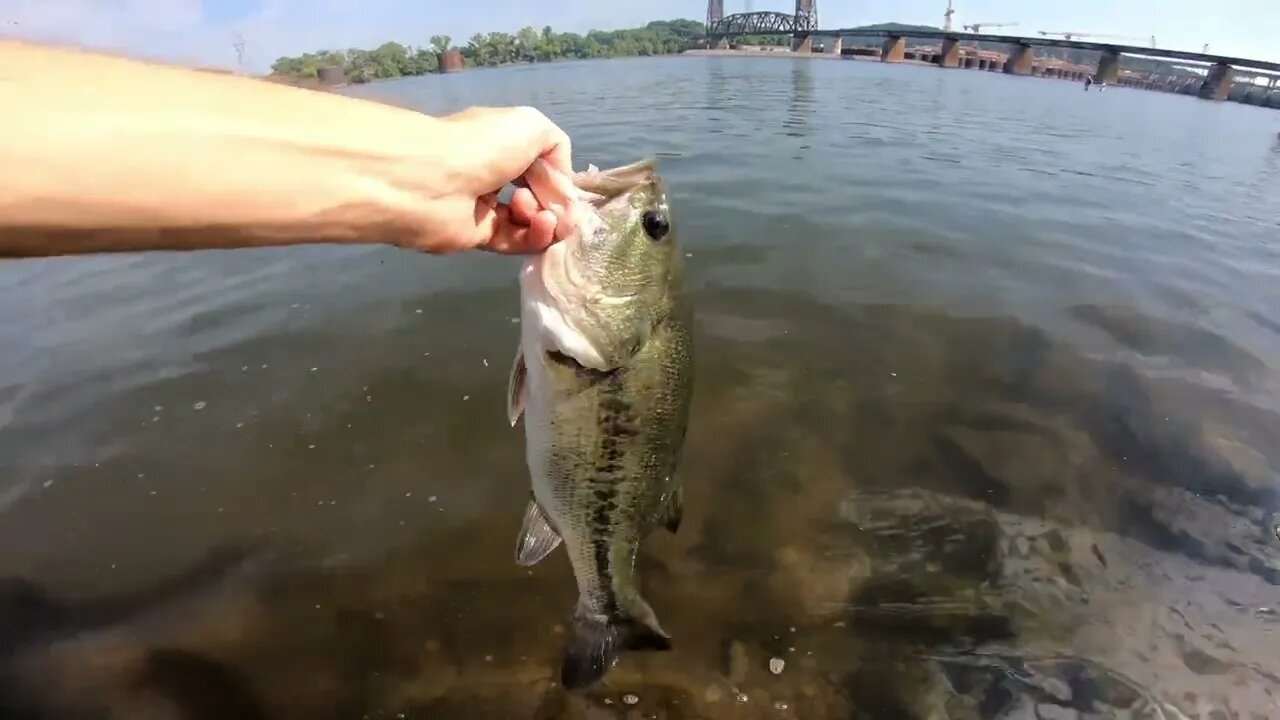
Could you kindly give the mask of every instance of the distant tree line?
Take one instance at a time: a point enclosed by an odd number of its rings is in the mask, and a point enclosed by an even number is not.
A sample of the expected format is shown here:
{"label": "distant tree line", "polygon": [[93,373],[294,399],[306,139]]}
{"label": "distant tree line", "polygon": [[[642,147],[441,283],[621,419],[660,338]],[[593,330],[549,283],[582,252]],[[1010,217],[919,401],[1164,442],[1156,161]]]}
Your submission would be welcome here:
{"label": "distant tree line", "polygon": [[373,50],[352,49],[319,51],[296,57],[282,57],[272,64],[272,74],[285,77],[314,78],[319,68],[329,66],[342,67],[347,81],[358,83],[379,79],[427,74],[438,70],[438,55],[448,50],[459,50],[465,66],[491,66],[560,60],[672,54],[688,48],[692,39],[704,35],[704,23],[690,20],[650,21],[645,27],[611,31],[592,30],[584,35],[573,33],[557,33],[549,25],[540,32],[528,26],[514,34],[498,32],[474,35],[464,47],[454,46],[449,36],[437,35],[430,38],[426,47],[412,47],[389,41]]}

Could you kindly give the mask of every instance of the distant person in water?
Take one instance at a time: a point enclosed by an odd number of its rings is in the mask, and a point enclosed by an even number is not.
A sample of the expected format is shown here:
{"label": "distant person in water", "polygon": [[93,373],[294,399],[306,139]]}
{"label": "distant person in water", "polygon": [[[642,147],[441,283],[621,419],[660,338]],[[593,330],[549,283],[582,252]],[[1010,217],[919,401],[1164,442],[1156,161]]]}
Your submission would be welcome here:
{"label": "distant person in water", "polygon": [[[383,104],[235,76],[0,40],[0,256],[48,256],[95,252],[254,247],[307,243],[381,243],[433,253],[478,249],[502,253],[535,253],[572,231],[563,176],[572,173],[570,138],[534,108],[474,108],[442,119]],[[499,202],[497,193],[511,182],[517,186],[507,203]]]}

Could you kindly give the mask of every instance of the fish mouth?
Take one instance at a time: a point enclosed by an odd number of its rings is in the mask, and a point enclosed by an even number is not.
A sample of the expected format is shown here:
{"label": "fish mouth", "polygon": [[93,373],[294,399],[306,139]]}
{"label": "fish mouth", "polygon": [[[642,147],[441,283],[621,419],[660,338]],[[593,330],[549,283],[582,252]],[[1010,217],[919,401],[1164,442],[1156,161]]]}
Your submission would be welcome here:
{"label": "fish mouth", "polygon": [[640,186],[656,183],[656,158],[651,157],[623,166],[601,170],[592,165],[587,171],[576,173],[573,178],[573,183],[579,191],[581,199],[596,207],[600,207],[608,201]]}

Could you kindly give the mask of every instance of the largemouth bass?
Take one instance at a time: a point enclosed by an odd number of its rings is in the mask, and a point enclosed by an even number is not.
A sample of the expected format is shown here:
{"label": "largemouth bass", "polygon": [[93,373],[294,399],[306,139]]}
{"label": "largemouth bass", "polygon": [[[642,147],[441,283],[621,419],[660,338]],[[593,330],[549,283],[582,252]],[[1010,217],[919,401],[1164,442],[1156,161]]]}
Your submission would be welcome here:
{"label": "largemouth bass", "polygon": [[572,565],[579,593],[560,673],[562,685],[573,690],[596,683],[615,663],[622,650],[669,650],[672,643],[640,591],[635,564],[640,541],[656,526],[675,532],[681,523],[682,495],[675,470],[685,436],[692,381],[688,309],[683,297],[681,259],[665,191],[651,160],[605,171],[592,169],[572,177],[577,230],[525,262],[520,275],[522,332],[509,382],[508,417],[513,427],[523,411],[532,494],[517,543],[516,562],[532,567],[563,543]]}

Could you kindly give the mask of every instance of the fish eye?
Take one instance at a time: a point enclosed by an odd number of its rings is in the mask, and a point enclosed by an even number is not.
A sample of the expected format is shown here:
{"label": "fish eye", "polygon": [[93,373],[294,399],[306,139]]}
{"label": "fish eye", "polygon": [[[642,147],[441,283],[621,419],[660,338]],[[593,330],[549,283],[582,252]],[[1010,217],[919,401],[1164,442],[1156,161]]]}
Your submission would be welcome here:
{"label": "fish eye", "polygon": [[669,222],[665,214],[657,210],[648,210],[643,213],[642,218],[642,225],[647,235],[653,240],[657,241],[663,239],[668,233],[670,229]]}

